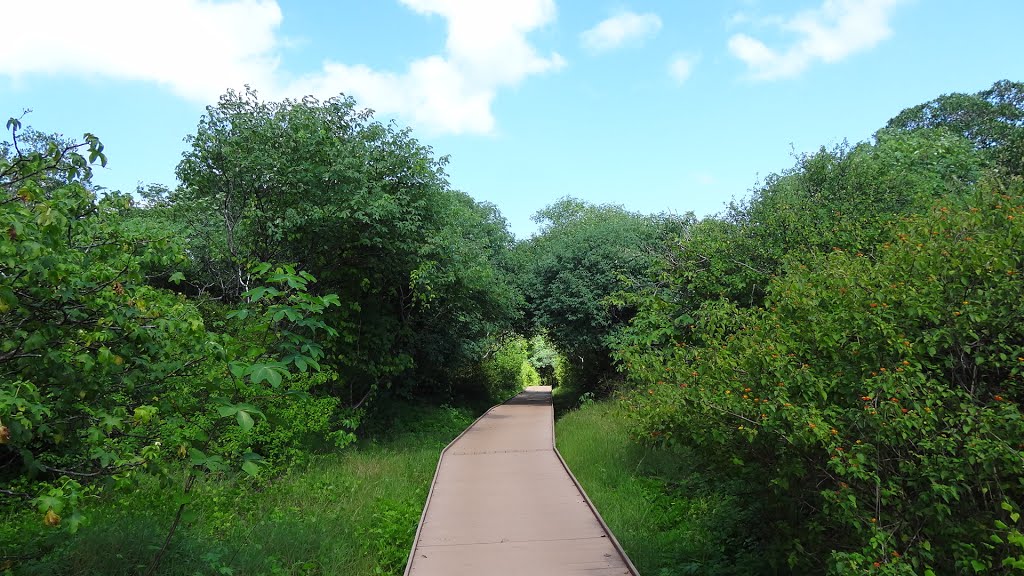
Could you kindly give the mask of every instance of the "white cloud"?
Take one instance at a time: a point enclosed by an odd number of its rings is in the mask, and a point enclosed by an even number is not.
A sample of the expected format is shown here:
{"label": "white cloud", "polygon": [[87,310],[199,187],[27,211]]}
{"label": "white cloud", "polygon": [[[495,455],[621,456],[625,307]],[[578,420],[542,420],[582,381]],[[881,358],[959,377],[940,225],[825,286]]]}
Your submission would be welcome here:
{"label": "white cloud", "polygon": [[815,62],[835,63],[855,53],[870,49],[893,34],[889,24],[893,9],[904,0],[826,0],[819,8],[801,12],[789,18],[768,18],[761,21],[796,35],[796,40],[788,47],[782,50],[770,48],[765,42],[746,34],[735,34],[727,41],[730,52],[745,63],[753,79],[766,80],[797,76]]}
{"label": "white cloud", "polygon": [[681,84],[685,82],[691,75],[694,67],[699,59],[695,56],[677,55],[669,63],[668,70],[671,77]]}
{"label": "white cloud", "polygon": [[461,133],[489,133],[496,123],[490,108],[498,89],[516,85],[529,76],[560,69],[565,65],[564,59],[556,53],[542,57],[526,39],[527,33],[555,20],[554,0],[509,0],[482,2],[475,0],[400,0],[418,13],[440,15],[448,21],[448,35],[444,53],[413,61],[404,73],[376,71],[367,67],[327,62],[321,72],[301,79],[285,89],[290,94],[335,94],[342,91],[380,112],[398,115],[434,132]]}
{"label": "white cloud", "polygon": [[156,2],[142,2],[135,0],[106,0],[102,2],[83,2],[75,0],[58,0],[45,2],[14,2],[4,8],[5,21],[16,25],[5,27],[4,47],[0,54],[0,75],[19,76],[32,73],[84,75],[157,82],[186,98],[207,102],[212,101],[229,86],[240,86],[246,82],[258,85],[268,84],[278,64],[275,48],[280,41],[274,34],[282,19],[281,11],[274,0],[237,0],[215,4],[198,0],[168,0]]}
{"label": "white cloud", "polygon": [[298,97],[309,94],[324,98],[343,92],[353,96],[363,105],[437,133],[489,133],[496,124],[490,107],[499,89],[517,85],[531,75],[557,70],[566,64],[559,54],[542,55],[527,41],[526,34],[555,20],[555,0],[399,0],[409,8],[423,15],[440,15],[447,20],[448,35],[443,52],[413,60],[404,71],[384,71],[326,60],[321,69],[288,81],[280,65],[279,51],[288,42],[277,33],[283,17],[276,0],[227,0],[216,4],[203,0],[163,0],[157,3],[134,0],[104,0],[98,3],[61,0],[46,2],[17,2],[5,14],[11,22],[46,22],[45,35],[27,24],[11,27],[0,58],[0,75],[16,77],[34,73],[69,74],[158,82],[183,97],[210,104],[228,88],[239,88],[248,83],[269,98]]}
{"label": "white cloud", "polygon": [[617,48],[630,41],[639,40],[655,35],[662,28],[662,22],[659,16],[653,13],[638,14],[633,12],[622,12],[603,21],[581,34],[581,42],[586,49],[593,53],[606,52]]}

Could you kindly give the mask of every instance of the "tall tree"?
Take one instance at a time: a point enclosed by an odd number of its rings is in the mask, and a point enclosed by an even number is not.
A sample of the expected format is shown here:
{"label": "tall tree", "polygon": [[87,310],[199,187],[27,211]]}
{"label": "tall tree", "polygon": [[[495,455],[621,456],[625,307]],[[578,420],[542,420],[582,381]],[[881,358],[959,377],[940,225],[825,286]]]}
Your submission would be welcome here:
{"label": "tall tree", "polygon": [[200,272],[217,281],[227,299],[235,299],[249,287],[250,272],[255,262],[294,262],[320,279],[322,288],[339,293],[342,303],[333,320],[341,334],[331,347],[332,361],[342,369],[355,402],[380,384],[388,387],[398,374],[408,383],[482,353],[480,342],[515,315],[514,294],[506,289],[496,264],[499,255],[508,250],[509,238],[502,219],[491,209],[450,188],[443,170],[448,158],[437,158],[407,130],[373,120],[371,112],[358,109],[353,99],[344,97],[263,102],[252,91],[228,93],[206,112],[177,171],[183,187],[172,196],[172,203],[185,208],[197,237],[193,252],[209,267]]}
{"label": "tall tree", "polygon": [[984,150],[995,164],[1012,175],[1024,175],[1024,83],[1000,79],[990,88],[973,94],[953,93],[940,96],[930,101],[905,109],[887,123],[885,130],[910,131],[925,128],[943,128],[963,136],[969,140],[980,150]]}

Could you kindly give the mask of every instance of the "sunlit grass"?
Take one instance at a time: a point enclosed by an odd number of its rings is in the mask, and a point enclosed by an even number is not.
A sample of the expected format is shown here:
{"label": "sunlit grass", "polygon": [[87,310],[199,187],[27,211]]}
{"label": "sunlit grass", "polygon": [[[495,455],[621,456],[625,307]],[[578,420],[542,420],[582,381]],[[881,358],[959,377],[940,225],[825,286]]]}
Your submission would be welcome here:
{"label": "sunlit grass", "polygon": [[[440,450],[472,421],[472,413],[448,408],[410,408],[402,412],[403,424],[376,440],[338,454],[318,456],[269,483],[210,481],[199,485],[189,509],[195,514],[177,532],[158,573],[169,575],[218,574],[370,575],[402,573]],[[111,497],[86,509],[91,521],[76,535],[49,534],[34,550],[27,546],[19,552],[37,557],[14,565],[15,574],[132,575],[142,573],[164,539],[176,508],[172,490],[149,478],[130,493]],[[18,520],[28,527],[34,518],[27,516]]]}
{"label": "sunlit grass", "polygon": [[580,408],[567,413],[556,424],[557,445],[564,458],[633,562],[644,576],[664,576],[680,574],[758,574],[756,556],[742,544],[743,524],[750,514],[738,509],[734,488],[702,475],[687,451],[645,446],[630,438],[624,406],[612,400],[586,403]]}

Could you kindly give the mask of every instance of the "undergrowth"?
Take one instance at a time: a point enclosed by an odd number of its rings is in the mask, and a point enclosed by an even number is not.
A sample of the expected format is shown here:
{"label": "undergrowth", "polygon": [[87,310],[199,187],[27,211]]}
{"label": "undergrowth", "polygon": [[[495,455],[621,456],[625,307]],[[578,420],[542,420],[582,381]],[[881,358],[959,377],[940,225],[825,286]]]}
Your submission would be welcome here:
{"label": "undergrowth", "polygon": [[[207,481],[195,487],[184,521],[175,534],[158,574],[177,576],[201,574],[346,575],[402,574],[440,450],[472,421],[473,414],[464,409],[405,405],[393,413],[392,425],[375,431],[373,437],[339,454],[320,455],[274,479],[221,478]],[[0,568],[5,574],[44,575],[141,575],[163,542],[179,502],[172,496],[181,490],[159,485],[155,479],[145,478],[129,493],[115,491],[86,507],[88,519],[77,533],[69,536],[42,525],[34,515],[9,517],[0,522]]]}
{"label": "undergrowth", "polygon": [[743,485],[705,475],[693,454],[679,448],[646,446],[630,438],[624,406],[615,400],[595,401],[584,399],[579,408],[566,413],[556,424],[556,436],[559,450],[640,573],[649,576],[696,574],[714,576],[768,574],[760,564],[757,552],[756,510],[744,500]]}

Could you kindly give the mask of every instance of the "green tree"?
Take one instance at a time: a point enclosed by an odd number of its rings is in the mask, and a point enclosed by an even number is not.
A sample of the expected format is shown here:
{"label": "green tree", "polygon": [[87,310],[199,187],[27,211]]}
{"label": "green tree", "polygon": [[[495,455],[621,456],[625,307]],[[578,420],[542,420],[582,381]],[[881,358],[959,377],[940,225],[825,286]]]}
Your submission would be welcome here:
{"label": "green tree", "polygon": [[[260,459],[253,450],[271,445],[248,434],[265,415],[256,399],[289,394],[289,376],[317,369],[324,353],[316,339],[332,330],[320,319],[326,309],[339,304],[337,296],[308,294],[314,277],[285,266],[257,265],[251,272],[259,284],[245,294],[239,310],[205,319],[196,303],[175,292],[148,284],[145,270],[173,267],[188,256],[165,238],[137,235],[135,227],[122,225],[133,211],[130,197],[116,193],[99,198],[86,187],[91,160],[105,161],[100,142],[88,134],[80,144],[41,139],[32,150],[18,144],[19,121],[8,123],[13,138],[0,162],[0,219],[6,231],[0,238],[0,449],[6,498],[33,502],[51,526],[63,524],[74,531],[81,519],[78,509],[84,495],[103,486],[109,476],[124,481],[143,470],[175,476],[184,468],[188,477],[240,469],[255,475]],[[181,272],[169,275],[172,282],[181,281]],[[208,321],[222,330],[209,330]]]}
{"label": "green tree", "polygon": [[512,240],[496,210],[449,188],[443,170],[446,161],[412,138],[410,131],[374,121],[370,112],[358,109],[350,97],[262,102],[252,90],[244,93],[229,92],[207,110],[177,171],[183,187],[170,195],[171,210],[195,232],[189,250],[201,266],[199,284],[233,301],[250,288],[252,262],[293,262],[319,279],[321,288],[339,294],[341,305],[333,311],[330,322],[339,334],[329,344],[330,363],[343,375],[332,392],[358,406],[372,393],[399,384],[407,391],[421,385],[434,387],[482,357],[490,339],[507,330],[518,311],[516,292],[506,283],[501,261]]}
{"label": "green tree", "polygon": [[633,289],[642,281],[651,265],[654,248],[663,236],[669,221],[639,215],[611,205],[594,206],[573,198],[565,198],[537,213],[534,218],[541,226],[540,234],[518,246],[525,269],[522,282],[530,316],[536,330],[545,332],[555,346],[565,354],[567,363],[576,370],[585,387],[595,386],[597,380],[611,374],[608,339],[631,319],[634,309],[614,296]]}
{"label": "green tree", "polygon": [[1001,80],[988,89],[972,94],[955,93],[943,95],[930,101],[904,110],[888,122],[884,130],[907,131],[934,128],[942,128],[967,138],[975,147],[986,152],[986,156],[1010,175],[1021,175],[1024,168],[1024,83]]}

